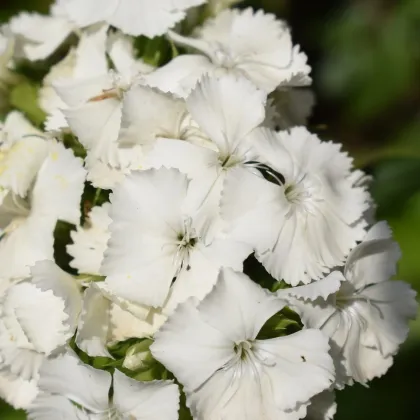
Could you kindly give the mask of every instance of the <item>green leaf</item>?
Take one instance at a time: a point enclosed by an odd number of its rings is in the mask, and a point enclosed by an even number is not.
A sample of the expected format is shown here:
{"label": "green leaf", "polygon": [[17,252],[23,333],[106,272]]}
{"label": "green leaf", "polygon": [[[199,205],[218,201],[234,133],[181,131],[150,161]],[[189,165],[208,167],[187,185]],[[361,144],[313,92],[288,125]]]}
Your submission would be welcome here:
{"label": "green leaf", "polygon": [[14,87],[12,91],[11,90],[10,101],[11,105],[18,110],[24,113],[29,120],[36,126],[41,126],[45,120],[46,116],[45,112],[39,107],[38,102],[38,92],[39,88],[35,85],[30,83],[31,82],[26,81]]}
{"label": "green leaf", "polygon": [[292,311],[288,308],[285,308],[285,310],[280,311],[269,319],[264,325],[261,329],[257,337],[259,339],[270,339],[279,337],[291,334],[298,331],[302,329],[302,325],[297,314]]}

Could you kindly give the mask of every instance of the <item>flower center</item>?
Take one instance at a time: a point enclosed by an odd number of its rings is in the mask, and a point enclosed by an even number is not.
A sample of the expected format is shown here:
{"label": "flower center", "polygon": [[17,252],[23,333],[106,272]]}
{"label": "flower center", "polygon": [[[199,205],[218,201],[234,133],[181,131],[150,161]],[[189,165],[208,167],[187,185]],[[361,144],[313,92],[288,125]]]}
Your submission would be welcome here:
{"label": "flower center", "polygon": [[252,342],[248,341],[243,341],[234,345],[234,351],[238,359],[239,359],[243,361],[247,360],[252,354]]}
{"label": "flower center", "polygon": [[314,214],[316,211],[318,204],[324,200],[320,198],[320,193],[321,187],[320,183],[305,174],[293,182],[286,182],[284,192],[286,198],[290,204],[292,204],[294,209],[307,213]]}
{"label": "flower center", "polygon": [[[179,125],[178,132],[174,137],[183,140],[188,141],[193,144],[200,145],[198,146],[212,147],[213,145],[208,137],[203,133],[198,125],[189,113],[185,112],[181,118]],[[169,139],[173,136],[168,136]]]}
{"label": "flower center", "polygon": [[226,170],[234,167],[237,165],[244,163],[244,159],[236,155],[232,154],[225,156],[224,156],[220,154],[219,157],[219,162],[222,168]]}
{"label": "flower center", "polygon": [[192,226],[192,220],[193,219],[189,218],[184,221],[184,230],[178,234],[176,243],[177,247],[176,253],[174,257],[174,265],[176,268],[176,272],[175,277],[179,275],[179,273],[185,268],[188,272],[190,269],[190,254],[198,242],[199,238],[196,233],[194,228]]}
{"label": "flower center", "polygon": [[230,69],[234,68],[236,64],[236,60],[234,56],[223,48],[221,47],[220,47],[214,51],[212,58],[215,64],[216,64],[221,67],[229,70]]}

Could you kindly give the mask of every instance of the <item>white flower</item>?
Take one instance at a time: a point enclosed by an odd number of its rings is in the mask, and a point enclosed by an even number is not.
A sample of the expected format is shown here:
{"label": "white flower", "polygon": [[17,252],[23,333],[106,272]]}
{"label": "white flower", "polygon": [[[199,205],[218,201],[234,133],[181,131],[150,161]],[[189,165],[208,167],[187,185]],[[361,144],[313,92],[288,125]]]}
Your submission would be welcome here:
{"label": "white flower", "polygon": [[291,302],[301,315],[305,325],[310,328],[319,328],[332,339],[336,349],[336,356],[344,365],[348,377],[362,383],[384,374],[392,364],[393,356],[408,335],[408,320],[416,317],[417,307],[415,293],[408,284],[398,281],[389,281],[396,271],[396,263],[400,256],[399,246],[392,240],[390,230],[385,222],[380,222],[372,227],[361,244],[352,250],[342,272],[334,272],[326,278],[310,285],[280,292],[283,297],[287,295],[294,297]]}
{"label": "white flower", "polygon": [[297,86],[308,85],[311,81],[309,74],[311,69],[306,63],[306,55],[299,51],[299,46],[293,46],[290,32],[284,21],[277,20],[273,14],[265,14],[260,10],[254,13],[250,7],[244,10],[229,9],[222,12],[216,17],[206,22],[203,27],[198,29],[195,37],[185,37],[170,31],[169,35],[174,42],[195,49],[206,56],[199,55],[179,56],[173,60],[167,65],[153,73],[147,79],[148,83],[163,90],[172,92],[186,97],[201,75],[208,73],[218,76],[227,72],[246,77],[258,87],[269,93],[279,86]]}
{"label": "white flower", "polygon": [[42,133],[37,129],[18,111],[12,111],[7,116],[3,124],[0,121],[0,187],[9,190],[22,197],[26,195],[29,188],[48,153],[48,149],[47,142],[41,137]]}
{"label": "white flower", "polygon": [[11,33],[15,35],[23,53],[24,57],[32,61],[42,60],[54,53],[76,28],[75,24],[70,21],[61,5],[62,1],[58,0],[52,5],[49,15],[43,15],[35,13],[22,12],[10,20],[9,24]]}
{"label": "white flower", "polygon": [[29,267],[37,261],[45,259],[53,259],[53,234],[57,220],[62,220],[75,224],[79,224],[80,214],[80,201],[84,186],[85,172],[80,159],[75,158],[71,150],[65,149],[63,145],[52,140],[48,142],[48,153],[41,166],[26,198],[22,198],[6,190],[2,195],[0,205],[0,226],[3,230],[3,235],[0,242],[0,278],[7,279],[21,279],[29,274]]}
{"label": "white flower", "polygon": [[76,231],[71,231],[72,244],[67,245],[67,251],[73,258],[69,265],[84,274],[100,275],[100,268],[110,235],[108,228],[111,221],[109,214],[110,203],[106,203],[101,206],[93,207],[89,214],[84,226],[78,226]]}
{"label": "white flower", "polygon": [[[54,360],[46,361],[41,370],[40,387],[43,391],[35,401],[28,411],[28,420],[63,419],[97,420],[102,419],[128,419],[139,420],[143,419],[154,420],[174,420],[178,419],[179,397],[178,386],[171,381],[160,381],[142,382],[129,378],[116,369],[113,375],[108,372],[96,369],[82,363],[75,354],[70,351],[63,356]],[[109,398],[111,383],[113,388],[113,397]]]}
{"label": "white flower", "polygon": [[163,166],[176,168],[185,173],[191,178],[191,188],[199,199],[201,211],[206,217],[206,224],[210,220],[215,227],[220,226],[219,215],[219,204],[226,175],[235,168],[240,172],[255,172],[254,163],[256,155],[249,140],[250,134],[264,121],[266,95],[247,80],[233,75],[226,75],[218,79],[204,78],[186,100],[187,109],[198,129],[189,131],[194,134],[201,132],[209,140],[196,143],[193,139],[187,141],[161,138],[157,140],[153,149],[145,158],[145,166],[149,165],[155,167]]}
{"label": "white flower", "polygon": [[133,173],[117,186],[111,198],[111,237],[102,267],[102,273],[107,276],[106,283],[110,290],[116,295],[136,303],[156,307],[164,306],[168,313],[180,302],[191,296],[202,298],[211,290],[217,278],[218,271],[221,266],[228,266],[242,271],[242,262],[250,254],[250,248],[242,244],[208,234],[205,223],[197,227],[196,214],[196,196],[190,192],[187,177],[175,169],[150,170]]}
{"label": "white flower", "polygon": [[159,2],[151,2],[148,0],[102,0],[99,8],[96,0],[64,0],[63,5],[70,18],[81,27],[87,26],[97,22],[104,21],[130,35],[144,35],[150,38],[164,34],[178,22],[182,20],[185,16],[187,9],[204,3],[207,0],[159,0]]}
{"label": "white flower", "polygon": [[211,293],[197,306],[192,298],[179,306],[157,334],[151,348],[152,354],[172,372],[184,387],[187,397],[187,404],[196,419],[218,419],[222,418],[243,419],[263,418],[268,419],[296,419],[304,417],[311,398],[330,386],[334,379],[333,363],[328,353],[329,347],[327,338],[317,330],[306,330],[287,336],[265,340],[257,339],[258,333],[267,320],[285,306],[285,301],[277,299],[252,281],[246,276],[225,268]]}
{"label": "white flower", "polygon": [[81,295],[74,279],[55,265],[52,261],[41,261],[32,267],[30,278],[8,288],[1,299],[0,326],[0,368],[27,381],[38,378],[38,370],[44,358],[53,355],[64,346],[66,342],[74,333],[78,316],[81,309]]}
{"label": "white flower", "polygon": [[361,219],[368,206],[368,194],[363,187],[355,186],[351,171],[353,163],[346,153],[340,152],[340,146],[329,142],[322,142],[304,128],[299,127],[287,132],[276,133],[265,129],[254,131],[253,145],[259,156],[258,161],[269,166],[264,171],[273,183],[247,173],[231,171],[226,180],[221,205],[221,213],[229,232],[236,238],[254,246],[257,252],[257,257],[271,274],[277,279],[293,285],[321,278],[330,268],[340,264],[348,253],[365,234],[364,228],[365,224]]}
{"label": "white flower", "polygon": [[117,341],[122,341],[133,337],[137,338],[150,337],[156,332],[166,319],[166,317],[160,313],[152,310],[152,308],[133,304],[112,294],[104,284],[100,283],[92,283],[86,290],[84,294],[83,309],[79,319],[78,328],[76,336],[76,342],[79,348],[91,356],[99,356],[112,357],[108,351],[107,344]]}

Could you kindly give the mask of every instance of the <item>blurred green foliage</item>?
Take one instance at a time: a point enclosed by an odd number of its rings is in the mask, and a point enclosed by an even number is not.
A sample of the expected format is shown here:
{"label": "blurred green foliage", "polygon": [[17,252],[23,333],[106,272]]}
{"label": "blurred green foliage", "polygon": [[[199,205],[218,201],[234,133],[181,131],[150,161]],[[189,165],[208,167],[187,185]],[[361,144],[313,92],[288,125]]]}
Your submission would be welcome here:
{"label": "blurred green foliage", "polygon": [[[398,277],[409,282],[420,292],[420,0],[319,0],[315,2],[304,0],[245,0],[243,4],[261,7],[288,20],[293,31],[294,39],[308,55],[312,67],[317,104],[310,126],[324,138],[340,141],[355,158],[355,163],[374,176],[372,191],[378,205],[377,218],[388,220],[403,251]],[[417,418],[417,402],[420,343],[420,320],[413,323],[410,336],[387,375],[372,382],[370,389],[354,386],[338,393],[339,411],[336,418],[340,420],[409,420]],[[18,10],[47,10],[50,0],[1,0],[0,20],[5,20]],[[0,420],[24,419],[23,415],[0,404]],[[20,100],[18,91],[14,100]]]}

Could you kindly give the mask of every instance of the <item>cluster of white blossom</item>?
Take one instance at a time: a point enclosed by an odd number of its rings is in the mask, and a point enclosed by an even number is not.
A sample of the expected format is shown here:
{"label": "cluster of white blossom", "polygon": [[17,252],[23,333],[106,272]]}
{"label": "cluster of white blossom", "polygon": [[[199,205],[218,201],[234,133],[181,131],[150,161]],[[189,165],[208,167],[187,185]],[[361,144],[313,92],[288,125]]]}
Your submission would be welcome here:
{"label": "cluster of white blossom", "polygon": [[[322,140],[304,127],[313,105],[307,56],[293,43],[286,23],[261,10],[233,8],[239,0],[56,0],[49,15],[22,12],[0,29],[0,95],[5,95],[22,65],[49,65],[38,94],[38,106],[47,115],[42,126],[33,125],[20,110],[11,108],[0,127],[0,396],[35,420],[139,419],[256,420],[332,419],[336,410],[333,392],[355,382],[364,384],[386,372],[408,332],[408,320],[416,316],[415,294],[407,284],[393,280],[400,252],[386,223],[374,221],[366,174],[352,168],[352,160],[338,144]],[[71,260],[68,266],[59,257],[63,222],[74,227],[64,249]],[[244,260],[266,269],[269,285],[244,270]]]}

